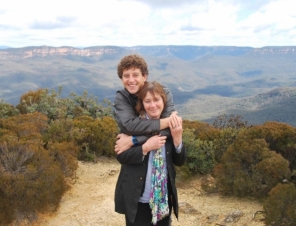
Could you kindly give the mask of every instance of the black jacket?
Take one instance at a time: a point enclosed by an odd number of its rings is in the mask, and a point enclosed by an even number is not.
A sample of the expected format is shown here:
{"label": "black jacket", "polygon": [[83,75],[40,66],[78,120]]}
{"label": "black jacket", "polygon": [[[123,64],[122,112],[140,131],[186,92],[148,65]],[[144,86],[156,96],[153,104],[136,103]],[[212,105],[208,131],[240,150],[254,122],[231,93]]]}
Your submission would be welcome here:
{"label": "black jacket", "polygon": [[[113,105],[114,107],[114,112],[116,120],[120,129],[122,133],[129,135],[133,135],[137,136],[139,144],[143,144],[151,135],[155,135],[160,133],[164,136],[170,136],[170,130],[166,129],[159,132],[160,124],[160,119],[153,119],[149,120],[145,119],[140,119],[138,115],[136,114],[135,109],[137,98],[135,95],[132,95],[125,89],[116,92],[116,94]],[[166,106],[160,118],[164,118],[169,117],[172,112],[176,110],[173,102],[173,98],[172,94],[168,88],[164,87],[165,92],[167,96]],[[143,136],[144,132],[148,135]]]}
{"label": "black jacket", "polygon": [[[131,148],[117,156],[117,160],[122,164],[119,176],[117,182],[115,192],[115,211],[122,214],[125,214],[131,222],[134,222],[136,216],[138,203],[139,199],[142,195],[144,190],[146,176],[148,164],[147,164],[149,153],[146,156],[143,162],[142,146],[136,146]],[[165,145],[166,151],[166,156],[168,176],[168,187],[170,187],[172,192],[172,198],[172,203],[175,215],[178,219],[178,199],[177,190],[175,184],[176,173],[174,165],[178,166],[182,166],[186,159],[186,152],[184,144],[180,153],[176,153],[172,138],[168,138]]]}

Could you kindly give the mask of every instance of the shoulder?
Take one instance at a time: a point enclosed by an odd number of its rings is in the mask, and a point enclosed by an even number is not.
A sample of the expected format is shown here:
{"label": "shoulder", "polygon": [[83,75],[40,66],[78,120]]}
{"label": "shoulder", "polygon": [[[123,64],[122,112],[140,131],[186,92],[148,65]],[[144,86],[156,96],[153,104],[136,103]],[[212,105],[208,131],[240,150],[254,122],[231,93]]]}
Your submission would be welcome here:
{"label": "shoulder", "polygon": [[169,88],[165,86],[163,86],[164,92],[165,90],[166,95],[171,94],[171,92]]}
{"label": "shoulder", "polygon": [[117,90],[116,92],[116,96],[121,95],[122,96],[126,96],[126,97],[130,96],[130,93],[125,89],[121,89],[123,90]]}

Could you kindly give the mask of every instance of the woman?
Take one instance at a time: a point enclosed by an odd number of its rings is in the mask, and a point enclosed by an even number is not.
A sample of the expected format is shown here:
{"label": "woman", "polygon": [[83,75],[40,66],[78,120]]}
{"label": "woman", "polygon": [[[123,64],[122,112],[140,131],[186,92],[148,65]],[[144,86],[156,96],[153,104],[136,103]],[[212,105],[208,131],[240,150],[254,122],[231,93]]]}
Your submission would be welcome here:
{"label": "woman", "polygon": [[[182,119],[176,115],[172,115],[169,123],[172,137],[168,138],[164,136],[156,135],[151,137],[142,145],[138,146],[134,146],[117,156],[118,160],[122,165],[115,191],[115,211],[119,213],[125,214],[126,222],[126,226],[148,226],[153,225],[162,226],[166,226],[170,225],[170,218],[172,207],[177,218],[178,218],[178,205],[177,190],[175,184],[175,180],[176,174],[174,165],[180,166],[184,164],[186,157],[186,153],[185,148],[182,142]],[[139,93],[136,109],[140,116],[144,120],[155,119],[159,119],[166,103],[166,96],[163,88],[158,82],[146,82]]]}

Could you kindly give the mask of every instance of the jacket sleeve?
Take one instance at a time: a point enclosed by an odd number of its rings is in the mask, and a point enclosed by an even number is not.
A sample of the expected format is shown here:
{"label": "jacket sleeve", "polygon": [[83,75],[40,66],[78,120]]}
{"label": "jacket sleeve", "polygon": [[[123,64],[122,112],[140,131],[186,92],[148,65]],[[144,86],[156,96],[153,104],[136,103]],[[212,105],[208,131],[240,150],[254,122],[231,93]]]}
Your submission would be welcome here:
{"label": "jacket sleeve", "polygon": [[165,91],[167,97],[166,106],[161,115],[161,118],[166,118],[170,116],[173,111],[177,111],[175,109],[174,101],[173,100],[173,96],[171,92],[168,88],[164,87],[163,87]]}
{"label": "jacket sleeve", "polygon": [[[187,157],[186,149],[184,143],[183,144],[181,150],[181,152],[179,153],[175,152],[177,151],[175,150],[172,151],[173,161],[174,165],[178,166],[182,166],[185,162]],[[175,149],[174,146],[173,144],[173,149]]]}
{"label": "jacket sleeve", "polygon": [[[143,144],[147,139],[153,135],[160,134],[164,136],[170,137],[171,136],[169,128],[160,131],[160,119],[152,119],[148,120],[139,118],[135,111],[135,105],[132,101],[129,93],[125,89],[116,92],[114,103],[114,112],[116,120],[122,132],[128,135],[133,135],[137,136],[139,144]],[[161,116],[161,118],[169,117],[172,112],[175,111],[175,108],[172,94],[168,88],[164,87],[167,97],[167,101],[166,106]]]}
{"label": "jacket sleeve", "polygon": [[122,132],[128,135],[135,135],[135,136],[154,133],[156,132],[159,133],[160,124],[160,120],[152,120],[142,119],[136,114],[135,109],[135,104],[131,102],[129,98],[125,92],[128,92],[126,91],[117,91],[114,102],[114,111],[116,120]]}
{"label": "jacket sleeve", "polygon": [[120,164],[142,164],[143,159],[142,146],[142,145],[138,146],[134,146],[125,151],[118,155],[117,154],[117,159]]}

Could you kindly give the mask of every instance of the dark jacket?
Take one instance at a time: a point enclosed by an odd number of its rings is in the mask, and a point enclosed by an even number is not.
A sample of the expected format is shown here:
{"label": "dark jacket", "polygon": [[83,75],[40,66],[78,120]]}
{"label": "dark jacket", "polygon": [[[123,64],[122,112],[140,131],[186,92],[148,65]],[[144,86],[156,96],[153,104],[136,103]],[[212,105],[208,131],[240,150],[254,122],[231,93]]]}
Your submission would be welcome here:
{"label": "dark jacket", "polygon": [[[137,102],[137,97],[134,95],[132,95],[125,89],[116,92],[116,94],[113,105],[114,107],[114,112],[117,123],[120,128],[121,132],[129,135],[133,135],[137,136],[139,144],[143,144],[151,135],[155,135],[160,133],[164,136],[170,136],[170,131],[171,130],[167,129],[160,131],[160,119],[153,119],[149,120],[145,119],[140,119],[138,115],[137,115],[135,111],[135,107]],[[166,91],[167,99],[166,106],[160,118],[164,118],[169,117],[172,112],[176,110],[173,102],[173,98],[172,94],[168,88],[164,87],[165,93]],[[147,135],[143,136],[144,131]]]}
{"label": "dark jacket", "polygon": [[[116,186],[115,193],[115,211],[122,214],[125,214],[131,222],[134,222],[136,216],[138,203],[139,199],[142,195],[144,190],[145,183],[148,164],[147,164],[150,151],[143,160],[142,146],[136,146],[131,148],[117,156],[117,160],[122,164],[121,169]],[[166,156],[168,176],[168,187],[170,187],[172,192],[172,198],[172,203],[174,212],[176,217],[178,218],[178,201],[177,190],[175,184],[176,173],[174,165],[178,166],[182,166],[186,159],[186,152],[184,144],[180,153],[176,153],[172,138],[168,138],[165,145],[166,151]]]}

